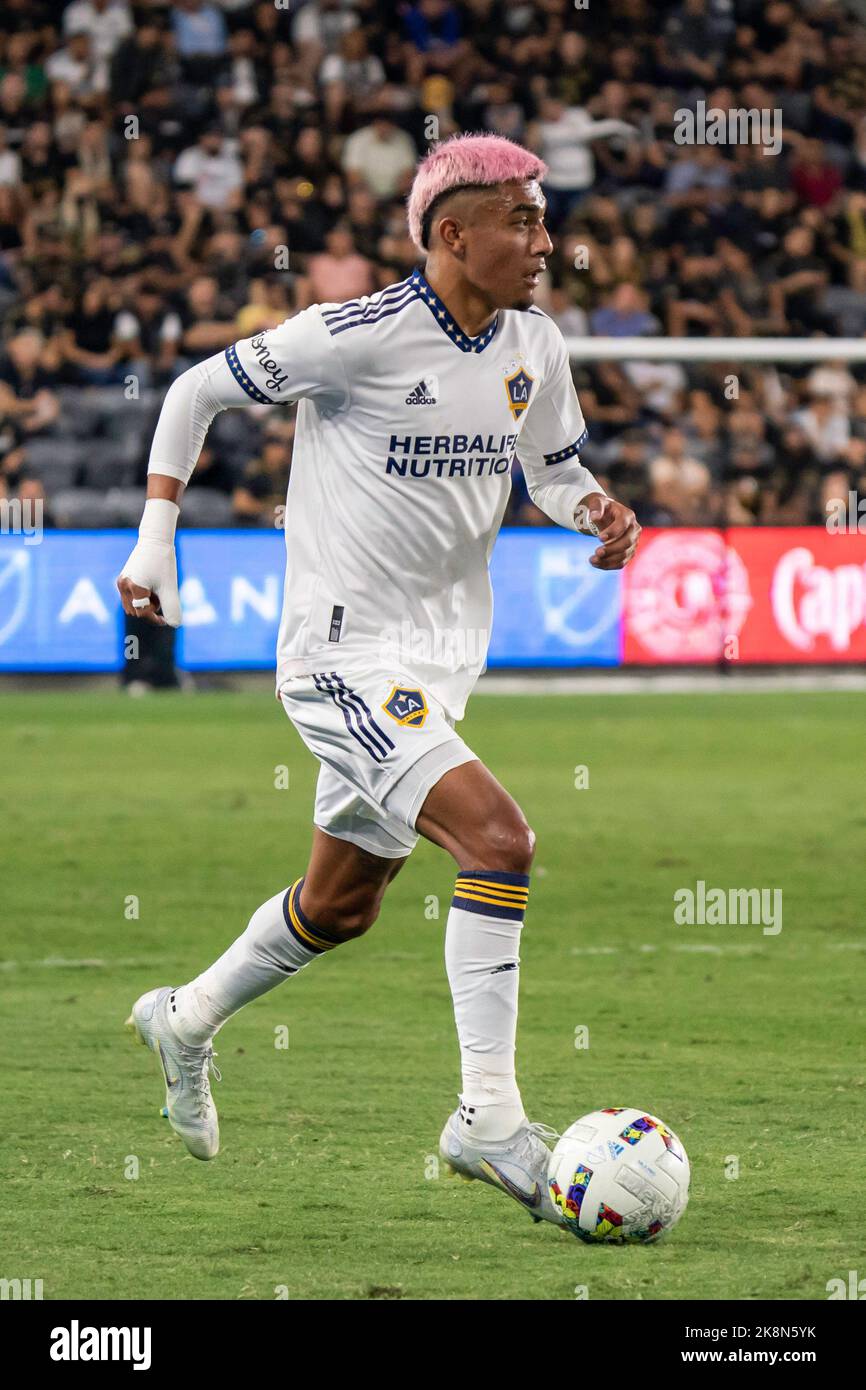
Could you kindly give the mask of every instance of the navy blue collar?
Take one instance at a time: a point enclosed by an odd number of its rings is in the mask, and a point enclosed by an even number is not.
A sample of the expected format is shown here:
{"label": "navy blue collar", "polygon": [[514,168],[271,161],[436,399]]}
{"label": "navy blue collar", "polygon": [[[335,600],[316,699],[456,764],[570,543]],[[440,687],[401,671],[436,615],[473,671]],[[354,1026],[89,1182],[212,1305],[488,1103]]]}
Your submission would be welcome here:
{"label": "navy blue collar", "polygon": [[481,352],[490,343],[496,332],[499,320],[497,315],[483,333],[473,338],[464,332],[453,318],[442,301],[433,290],[420,270],[416,268],[409,279],[417,294],[427,305],[442,330],[465,352]]}

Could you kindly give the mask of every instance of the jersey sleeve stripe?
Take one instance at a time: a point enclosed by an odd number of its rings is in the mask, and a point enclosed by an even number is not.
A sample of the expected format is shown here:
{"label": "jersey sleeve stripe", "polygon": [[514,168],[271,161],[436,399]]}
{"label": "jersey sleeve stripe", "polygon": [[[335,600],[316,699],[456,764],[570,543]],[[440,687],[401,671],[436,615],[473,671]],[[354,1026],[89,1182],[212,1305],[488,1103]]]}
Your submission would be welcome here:
{"label": "jersey sleeve stripe", "polygon": [[398,286],[393,293],[386,292],[370,300],[366,305],[362,306],[358,303],[354,304],[348,309],[344,307],[337,310],[322,310],[322,318],[330,325],[336,326],[352,320],[370,317],[389,307],[396,302],[411,298],[411,287]]}
{"label": "jersey sleeve stripe", "polygon": [[332,322],[323,315],[323,320],[333,336],[353,327],[376,323],[387,317],[399,312],[413,302],[416,298],[414,291],[410,291],[406,296],[397,301],[389,301],[383,306],[377,306],[374,312],[370,312],[370,306],[356,317],[343,321]]}
{"label": "jersey sleeve stripe", "polygon": [[365,310],[361,304],[361,300],[357,298],[345,302],[334,308],[321,307],[322,318],[329,323],[335,323],[350,318],[357,317],[368,310],[375,310],[393,300],[406,290],[409,282],[403,281],[388,287],[371,298]]}
{"label": "jersey sleeve stripe", "polygon": [[225,358],[230,370],[240,386],[255,402],[269,405],[279,403],[274,401],[262,392],[252,381],[241,365],[235,345],[233,345],[225,350]]}
{"label": "jersey sleeve stripe", "polygon": [[578,439],[571,444],[560,450],[543,456],[545,465],[553,465],[566,461],[575,456],[586,441],[588,437],[588,429],[585,429]]}

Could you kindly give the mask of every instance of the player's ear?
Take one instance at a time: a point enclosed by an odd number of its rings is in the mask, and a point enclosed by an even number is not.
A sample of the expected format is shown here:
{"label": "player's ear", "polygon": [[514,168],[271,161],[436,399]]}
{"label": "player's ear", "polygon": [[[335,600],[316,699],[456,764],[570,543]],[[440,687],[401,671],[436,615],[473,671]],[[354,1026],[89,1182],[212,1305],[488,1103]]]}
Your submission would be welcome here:
{"label": "player's ear", "polygon": [[455,255],[462,259],[465,255],[464,227],[456,218],[450,216],[442,218],[438,227],[439,234],[445,246]]}

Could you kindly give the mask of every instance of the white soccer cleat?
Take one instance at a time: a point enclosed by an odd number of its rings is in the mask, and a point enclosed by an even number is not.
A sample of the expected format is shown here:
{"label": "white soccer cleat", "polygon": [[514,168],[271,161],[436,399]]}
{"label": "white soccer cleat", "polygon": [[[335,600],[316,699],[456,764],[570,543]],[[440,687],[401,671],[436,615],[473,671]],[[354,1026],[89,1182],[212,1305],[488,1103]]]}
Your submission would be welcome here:
{"label": "white soccer cleat", "polygon": [[174,1033],[169,1012],[175,991],[173,987],[162,987],[147,992],[136,1001],[126,1024],[143,1044],[158,1055],[165,1076],[166,1088],[165,1113],[172,1127],[181,1138],[192,1155],[201,1161],[215,1158],[219,1148],[219,1129],[217,1112],[211,1095],[209,1071],[220,1081],[221,1076],[213,1061],[214,1053],[211,1045],[193,1046],[181,1042]]}
{"label": "white soccer cleat", "polygon": [[453,1172],[468,1180],[477,1179],[499,1188],[523,1206],[536,1222],[544,1219],[562,1228],[564,1223],[550,1196],[548,1182],[550,1151],[548,1144],[559,1138],[558,1133],[546,1125],[525,1123],[508,1140],[493,1142],[475,1141],[466,1134],[466,1127],[460,1124],[460,1111],[456,1110],[448,1119],[440,1137],[440,1155]]}

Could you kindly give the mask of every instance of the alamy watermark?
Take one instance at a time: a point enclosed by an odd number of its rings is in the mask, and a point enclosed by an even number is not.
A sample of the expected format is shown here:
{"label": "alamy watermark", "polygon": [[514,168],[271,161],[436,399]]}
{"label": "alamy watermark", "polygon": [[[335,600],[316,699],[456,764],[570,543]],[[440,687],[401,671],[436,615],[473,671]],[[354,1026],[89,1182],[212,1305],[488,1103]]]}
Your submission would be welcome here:
{"label": "alamy watermark", "polygon": [[855,490],[849,490],[846,498],[840,497],[830,498],[825,505],[827,516],[825,525],[828,534],[866,534],[866,497],[860,498]]}
{"label": "alamy watermark", "polygon": [[20,1301],[43,1300],[43,1280],[27,1278],[5,1278],[0,1278],[0,1301]]}
{"label": "alamy watermark", "polygon": [[699,100],[694,110],[682,107],[675,112],[674,142],[681,145],[738,145],[753,144],[762,146],[764,156],[777,156],[782,147],[782,108],[734,108],[726,110],[707,106],[705,100]]}
{"label": "alamy watermark", "polygon": [[848,1270],[847,1275],[847,1281],[840,1277],[835,1277],[828,1280],[825,1286],[829,1300],[841,1300],[848,1299],[856,1301],[866,1301],[866,1278],[859,1278],[858,1270]]}
{"label": "alamy watermark", "polygon": [[404,620],[399,627],[384,628],[380,634],[380,648],[381,660],[385,666],[412,662],[453,668],[468,667],[480,667],[485,661],[489,639],[488,629],[466,627],[425,629],[416,627],[408,620]]}
{"label": "alamy watermark", "polygon": [[148,1327],[131,1326],[82,1326],[78,1319],[72,1319],[70,1327],[58,1326],[52,1329],[49,1356],[54,1361],[120,1361],[131,1362],[134,1370],[148,1370],[151,1365],[152,1328]]}
{"label": "alamy watermark", "polygon": [[25,545],[35,545],[41,542],[43,535],[43,502],[41,498],[34,499],[4,498],[0,500],[0,535],[23,535]]}
{"label": "alamy watermark", "polygon": [[698,880],[694,889],[681,887],[674,892],[674,922],[679,925],[762,925],[764,935],[777,935],[782,929],[782,890],[763,888],[708,888],[704,880]]}

